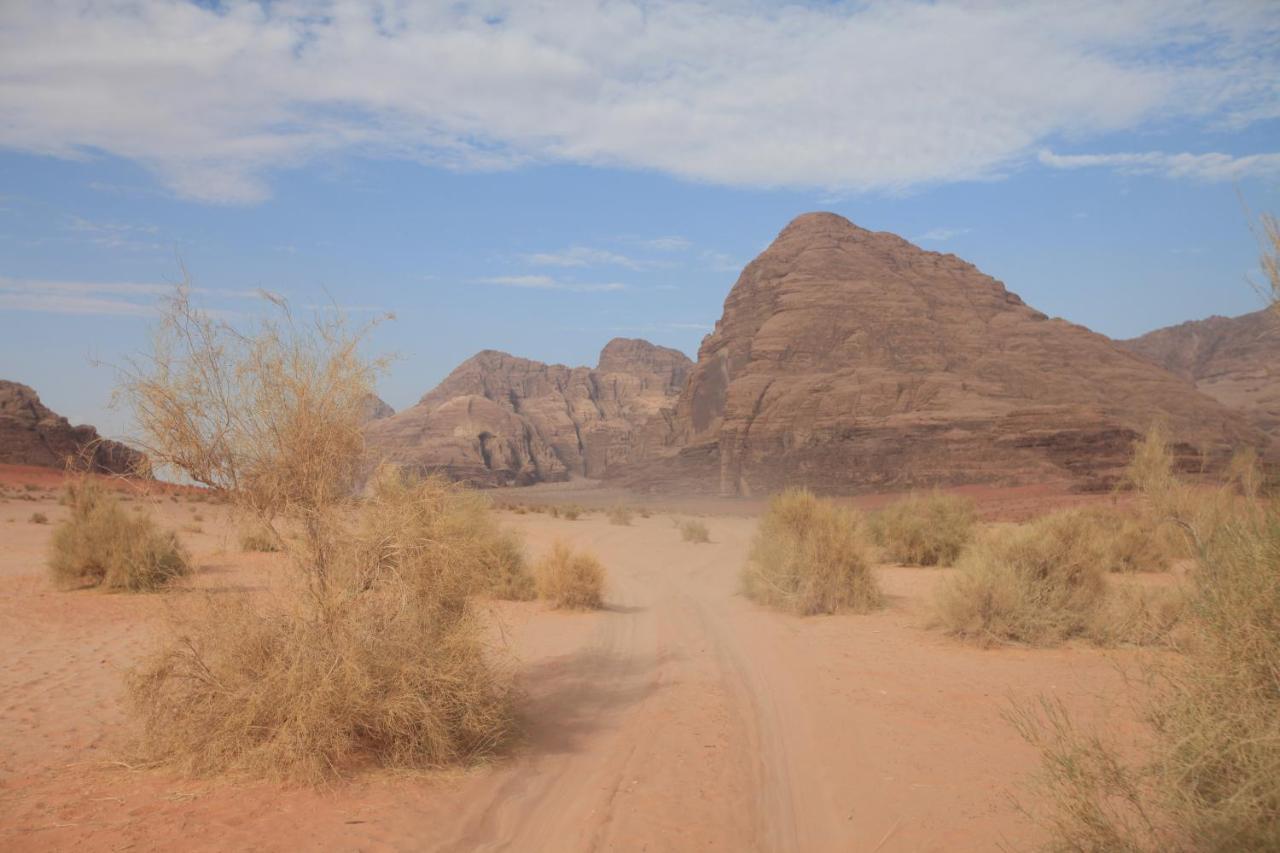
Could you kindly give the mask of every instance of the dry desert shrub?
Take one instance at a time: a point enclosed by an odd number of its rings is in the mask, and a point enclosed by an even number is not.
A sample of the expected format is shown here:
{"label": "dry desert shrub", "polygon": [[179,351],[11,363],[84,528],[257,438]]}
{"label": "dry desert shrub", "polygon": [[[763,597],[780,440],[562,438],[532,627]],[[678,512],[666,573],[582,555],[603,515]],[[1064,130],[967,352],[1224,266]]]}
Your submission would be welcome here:
{"label": "dry desert shrub", "polygon": [[582,508],[576,505],[569,505],[560,509],[559,516],[569,520],[577,520],[583,512]]}
{"label": "dry desert shrub", "polygon": [[958,574],[941,586],[937,601],[938,617],[949,633],[986,645],[1009,641],[1048,646],[1088,632],[1106,594],[1102,549],[1095,536],[1095,527],[1083,512],[1075,510],[1046,515],[1027,525],[987,536],[974,543],[958,562]]}
{"label": "dry desert shrub", "polygon": [[498,570],[483,504],[457,488],[432,480],[415,482],[386,467],[378,472],[370,498],[355,509],[352,526],[341,530],[329,559],[329,573],[318,595],[316,585],[270,609],[243,596],[212,596],[192,615],[175,625],[173,636],[129,676],[130,696],[144,727],[143,751],[148,757],[196,773],[238,770],[308,780],[346,773],[368,763],[391,767],[425,767],[472,760],[487,755],[508,739],[513,725],[510,678],[487,648],[471,599],[492,587]]}
{"label": "dry desert shrub", "polygon": [[41,512],[35,512],[30,516],[29,521],[30,523],[43,525],[48,524],[49,520],[47,515]]}
{"label": "dry desert shrub", "polygon": [[890,504],[873,515],[869,525],[873,541],[884,549],[886,557],[891,561],[920,566],[951,566],[973,538],[976,524],[976,507],[971,499],[934,491],[925,495],[914,494]]}
{"label": "dry desert shrub", "polygon": [[[527,567],[522,544],[516,532],[499,524],[492,513],[489,499],[475,490],[435,477],[417,480],[390,466],[382,466],[373,475],[370,493],[363,508],[364,540],[378,543],[383,552],[417,548],[446,549],[450,556],[449,565],[471,574],[459,580],[468,591],[485,591],[497,598],[527,600],[534,597],[534,580]],[[444,581],[438,578],[431,582],[438,585]],[[406,541],[406,531],[412,532]]]}
{"label": "dry desert shrub", "polygon": [[605,570],[596,557],[588,552],[576,552],[564,541],[556,541],[549,552],[540,560],[535,569],[538,594],[557,608],[584,609],[599,609],[603,604],[603,593]]}
{"label": "dry desert shrub", "polygon": [[1180,535],[1170,524],[1161,524],[1148,512],[1135,512],[1095,508],[1084,511],[1086,518],[1095,528],[1094,536],[1098,541],[1105,570],[1112,572],[1159,572],[1168,570],[1172,561],[1183,549]]}
{"label": "dry desert shrub", "polygon": [[239,544],[242,551],[250,552],[275,553],[281,551],[281,540],[277,532],[270,526],[255,520],[247,525],[240,533]]}
{"label": "dry desert shrub", "polygon": [[879,607],[882,597],[868,557],[860,520],[856,513],[822,500],[805,490],[790,489],[771,499],[768,510],[760,520],[742,576],[743,591],[753,600],[804,615],[849,610],[863,612]]}
{"label": "dry desert shrub", "polygon": [[681,535],[683,541],[694,543],[706,543],[710,542],[709,530],[703,521],[696,519],[687,519],[679,522],[679,528]]}
{"label": "dry desert shrub", "polygon": [[619,505],[610,508],[607,513],[610,524],[621,526],[630,526],[633,517],[632,510],[624,506]]}
{"label": "dry desert shrub", "polygon": [[[151,760],[203,773],[239,769],[309,780],[336,775],[366,764],[414,768],[467,760],[492,752],[512,731],[510,680],[485,644],[472,599],[490,587],[511,545],[494,542],[487,504],[435,481],[414,482],[389,469],[378,470],[367,500],[357,500],[355,487],[361,464],[363,409],[376,367],[360,358],[360,335],[349,333],[338,314],[320,314],[312,324],[297,323],[282,302],[276,315],[246,332],[232,328],[193,308],[181,291],[168,305],[152,354],[127,376],[123,390],[143,426],[152,458],[229,497],[235,511],[270,529],[297,575],[293,593],[273,604],[238,595],[212,596],[175,624],[155,652],[129,675],[131,705],[143,724],[142,754]],[[277,518],[299,537],[284,540],[273,527]]]}
{"label": "dry desert shrub", "polygon": [[147,591],[156,589],[189,572],[190,568],[186,553],[173,533],[159,530],[149,516],[126,513],[114,496],[91,478],[69,481],[67,488],[68,517],[53,530],[49,565],[55,583],[63,588],[100,587],[115,591]]}
{"label": "dry desert shrub", "polygon": [[387,767],[427,767],[471,760],[487,755],[505,741],[512,727],[509,681],[495,668],[480,639],[476,617],[464,602],[427,596],[405,576],[355,564],[346,572],[352,579],[365,573],[367,586],[345,586],[321,609],[311,596],[299,595],[285,611],[272,612],[242,595],[210,596],[178,625],[170,642],[129,674],[130,703],[143,723],[143,747],[145,756],[198,775],[238,769],[268,776],[315,780],[350,772],[369,762]]}
{"label": "dry desert shrub", "polygon": [[1076,726],[1059,707],[1019,708],[1014,717],[1022,734],[1041,751],[1041,771],[1032,788],[1043,804],[1034,814],[1053,832],[1055,850],[1256,851],[1280,849],[1280,622],[1280,505],[1242,488],[1238,470],[1227,485],[1213,494],[1178,481],[1163,432],[1156,430],[1137,446],[1135,480],[1154,509],[1179,524],[1193,545],[1197,561],[1187,599],[1176,660],[1156,657],[1141,662],[1147,688],[1146,715],[1151,742],[1145,758],[1133,758],[1123,745]]}

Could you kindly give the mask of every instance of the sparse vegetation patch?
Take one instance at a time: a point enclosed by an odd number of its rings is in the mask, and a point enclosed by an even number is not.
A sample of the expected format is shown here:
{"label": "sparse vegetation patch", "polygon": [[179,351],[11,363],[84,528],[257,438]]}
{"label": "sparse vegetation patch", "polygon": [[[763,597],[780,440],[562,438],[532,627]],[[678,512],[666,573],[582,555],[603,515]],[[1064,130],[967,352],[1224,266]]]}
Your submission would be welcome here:
{"label": "sparse vegetation patch", "polygon": [[538,594],[557,608],[584,609],[595,609],[603,606],[604,568],[596,557],[586,551],[575,551],[564,541],[556,541],[550,550],[539,562],[535,570]]}
{"label": "sparse vegetation patch", "polygon": [[890,561],[922,566],[951,566],[973,538],[976,524],[976,509],[971,499],[937,492],[924,495],[912,495],[894,502],[872,515],[869,526],[873,541],[884,549],[886,556]]}
{"label": "sparse vegetation patch", "polygon": [[805,490],[790,489],[774,498],[759,524],[742,577],[743,588],[746,595],[756,601],[804,615],[835,612],[839,610],[867,611],[880,605],[882,597],[872,569],[863,535],[863,523],[856,513],[820,499]]}
{"label": "sparse vegetation patch", "polygon": [[109,590],[138,592],[156,589],[191,571],[187,555],[173,533],[159,530],[148,515],[126,513],[114,496],[91,478],[70,481],[67,488],[69,517],[53,530],[49,565],[55,583],[64,588],[100,586]]}

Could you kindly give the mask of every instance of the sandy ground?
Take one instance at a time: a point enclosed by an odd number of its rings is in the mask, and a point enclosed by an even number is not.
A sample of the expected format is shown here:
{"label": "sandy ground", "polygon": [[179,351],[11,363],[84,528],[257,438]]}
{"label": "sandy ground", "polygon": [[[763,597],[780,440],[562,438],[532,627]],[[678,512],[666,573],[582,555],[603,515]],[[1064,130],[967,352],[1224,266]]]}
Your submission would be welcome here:
{"label": "sandy ground", "polygon": [[[590,614],[552,612],[539,603],[494,605],[527,692],[524,738],[511,754],[480,768],[450,773],[393,774],[376,771],[320,790],[251,780],[201,780],[126,766],[131,728],[121,701],[121,675],[162,627],[167,606],[185,591],[136,596],[54,591],[43,572],[50,527],[27,520],[37,510],[56,522],[64,513],[52,491],[10,492],[0,507],[0,850],[499,850],[946,851],[1028,847],[1040,838],[1008,800],[1036,759],[1000,716],[1012,700],[1052,694],[1087,720],[1128,727],[1120,673],[1129,653],[1080,648],[982,651],[960,645],[927,627],[930,595],[945,570],[881,567],[890,605],[878,614],[800,619],[761,609],[736,594],[736,579],[755,525],[752,517],[710,516],[711,544],[684,544],[666,514],[615,527],[598,513],[573,522],[537,514],[502,514],[524,533],[532,556],[560,537],[597,552],[609,570],[606,610]],[[285,569],[272,556],[238,554],[224,508],[161,495],[145,502],[165,524],[180,528],[200,567],[196,587],[266,586]]]}

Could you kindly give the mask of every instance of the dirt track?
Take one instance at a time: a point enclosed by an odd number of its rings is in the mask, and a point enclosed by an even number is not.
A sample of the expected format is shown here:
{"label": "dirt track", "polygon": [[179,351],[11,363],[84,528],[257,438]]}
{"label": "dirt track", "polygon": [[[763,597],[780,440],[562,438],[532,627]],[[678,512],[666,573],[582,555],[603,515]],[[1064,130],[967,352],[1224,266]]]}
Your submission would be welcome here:
{"label": "dirt track", "polygon": [[[678,850],[981,850],[1025,846],[1037,836],[1006,799],[1015,782],[1033,766],[1033,756],[1000,717],[1010,698],[1050,693],[1090,717],[1121,684],[1112,660],[1092,649],[978,651],[926,629],[929,593],[941,571],[887,567],[880,570],[890,606],[875,615],[799,619],[760,609],[736,595],[736,577],[755,523],[749,518],[710,517],[711,545],[684,544],[666,515],[614,527],[598,514],[572,523],[537,514],[505,516],[524,531],[534,555],[559,535],[595,550],[609,569],[608,610],[589,614],[555,613],[536,603],[495,606],[527,692],[525,740],[511,755],[472,771],[447,774],[369,774],[319,791],[258,781],[201,781],[114,765],[128,739],[127,719],[118,703],[120,675],[163,619],[164,597],[52,592],[43,576],[42,559],[49,528],[25,521],[35,507],[56,519],[61,509],[47,501],[0,503],[0,528],[7,544],[0,556],[0,781],[0,849],[29,849]],[[262,556],[220,555],[219,510],[202,507],[207,532],[187,536],[205,568],[195,582],[204,586],[259,584],[281,569]],[[159,508],[172,523],[189,520],[190,506],[163,501]]]}

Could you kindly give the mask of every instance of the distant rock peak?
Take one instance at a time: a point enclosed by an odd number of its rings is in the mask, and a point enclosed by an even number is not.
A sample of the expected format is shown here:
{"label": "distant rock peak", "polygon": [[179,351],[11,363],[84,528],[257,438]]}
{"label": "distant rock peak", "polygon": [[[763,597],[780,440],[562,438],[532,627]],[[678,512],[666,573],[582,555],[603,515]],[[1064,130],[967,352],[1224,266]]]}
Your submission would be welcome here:
{"label": "distant rock peak", "polygon": [[147,461],[144,455],[121,443],[101,438],[95,428],[89,425],[76,426],[44,405],[35,390],[21,383],[0,379],[0,462],[56,468],[72,467],[97,473],[126,475],[147,473]]}

